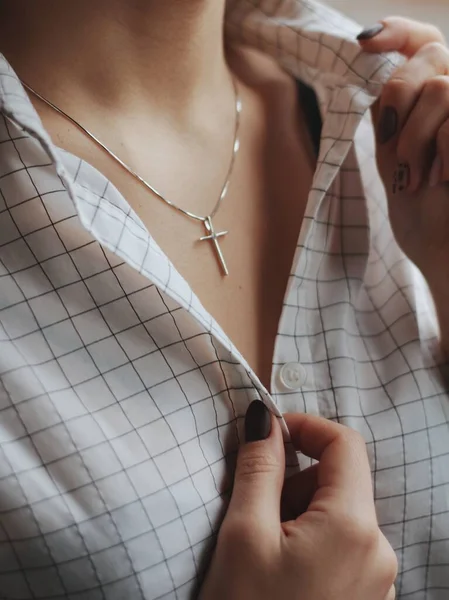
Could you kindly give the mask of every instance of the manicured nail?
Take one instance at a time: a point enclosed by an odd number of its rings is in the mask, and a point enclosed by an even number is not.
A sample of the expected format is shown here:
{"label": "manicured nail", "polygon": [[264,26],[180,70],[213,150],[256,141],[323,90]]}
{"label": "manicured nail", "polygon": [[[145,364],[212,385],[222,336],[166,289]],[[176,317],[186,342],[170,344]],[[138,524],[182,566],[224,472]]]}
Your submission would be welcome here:
{"label": "manicured nail", "polygon": [[392,190],[394,194],[405,191],[409,186],[410,182],[410,167],[408,163],[400,163],[393,176],[393,183]]}
{"label": "manicured nail", "polygon": [[399,119],[397,111],[394,107],[390,106],[385,106],[379,119],[377,136],[379,144],[385,144],[393,138],[397,132],[398,127]]}
{"label": "manicured nail", "polygon": [[357,40],[362,41],[363,41],[372,39],[385,29],[385,25],[381,23],[379,23],[375,25],[370,27],[365,28],[357,37]]}
{"label": "manicured nail", "polygon": [[245,417],[245,442],[251,442],[264,440],[269,437],[271,430],[271,416],[270,412],[263,402],[256,400],[250,404]]}
{"label": "manicured nail", "polygon": [[429,183],[430,187],[435,187],[441,182],[443,169],[443,163],[441,158],[438,153],[433,163],[429,176]]}

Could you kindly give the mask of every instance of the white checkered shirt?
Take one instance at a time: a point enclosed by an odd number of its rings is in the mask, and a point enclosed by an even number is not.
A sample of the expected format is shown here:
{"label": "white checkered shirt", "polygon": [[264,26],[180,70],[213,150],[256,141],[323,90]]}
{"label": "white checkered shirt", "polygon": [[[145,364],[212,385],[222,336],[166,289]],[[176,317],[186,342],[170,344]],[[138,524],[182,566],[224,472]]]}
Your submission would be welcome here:
{"label": "white checkered shirt", "polygon": [[[230,479],[225,458],[236,452],[243,415],[250,401],[259,397],[276,413],[305,410],[348,425],[364,434],[370,453],[379,523],[399,556],[398,598],[413,600],[445,600],[449,599],[449,399],[429,347],[436,334],[426,288],[416,271],[396,246],[388,221],[385,194],[375,167],[372,125],[368,110],[395,66],[395,58],[363,55],[354,39],[360,28],[334,11],[308,0],[235,0],[227,15],[227,36],[264,49],[297,78],[312,86],[319,100],[323,123],[319,160],[287,288],[274,354],[271,393],[266,391],[251,368],[195,296],[126,201],[100,172],[52,143],[10,65],[0,56],[0,599],[115,600],[187,599],[191,596],[224,511]],[[302,364],[300,386],[287,390],[277,375],[285,363]]]}

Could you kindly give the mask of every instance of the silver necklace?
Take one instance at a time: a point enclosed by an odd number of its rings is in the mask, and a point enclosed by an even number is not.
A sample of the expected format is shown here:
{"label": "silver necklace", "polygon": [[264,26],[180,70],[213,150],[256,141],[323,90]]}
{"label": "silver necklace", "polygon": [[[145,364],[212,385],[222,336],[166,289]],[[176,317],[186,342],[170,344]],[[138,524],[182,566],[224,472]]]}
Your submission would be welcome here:
{"label": "silver necklace", "polygon": [[93,134],[72,117],[37,92],[30,86],[24,82],[22,83],[26,89],[58,113],[67,119],[72,123],[91,139],[136,179],[154,194],[158,198],[171,207],[184,215],[203,224],[206,234],[198,239],[200,241],[211,241],[217,255],[217,259],[221,266],[223,274],[227,276],[229,273],[218,239],[228,234],[228,231],[216,232],[212,220],[216,215],[228,191],[231,177],[237,153],[239,149],[239,139],[240,117],[242,109],[242,104],[238,92],[236,81],[233,81],[235,96],[235,125],[232,155],[225,182],[217,201],[210,214],[203,216],[197,215],[178,206],[166,198],[157,190],[125,163]]}

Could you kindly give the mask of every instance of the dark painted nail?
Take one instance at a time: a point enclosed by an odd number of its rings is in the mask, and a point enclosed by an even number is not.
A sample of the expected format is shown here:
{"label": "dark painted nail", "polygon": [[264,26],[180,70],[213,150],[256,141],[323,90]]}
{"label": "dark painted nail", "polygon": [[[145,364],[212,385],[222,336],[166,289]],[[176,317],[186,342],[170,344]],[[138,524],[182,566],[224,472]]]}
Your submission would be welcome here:
{"label": "dark painted nail", "polygon": [[271,430],[271,415],[267,407],[260,400],[255,400],[250,405],[246,413],[245,420],[245,442],[251,442],[264,440],[269,437]]}
{"label": "dark painted nail", "polygon": [[373,26],[366,28],[357,36],[357,40],[362,41],[372,39],[385,29],[385,25],[380,23]]}
{"label": "dark painted nail", "polygon": [[397,132],[399,121],[397,110],[391,106],[386,106],[383,110],[379,120],[378,127],[378,142],[381,144],[385,144],[393,138]]}
{"label": "dark painted nail", "polygon": [[410,167],[408,163],[400,163],[397,168],[393,175],[393,195],[405,191],[409,187],[410,181]]}

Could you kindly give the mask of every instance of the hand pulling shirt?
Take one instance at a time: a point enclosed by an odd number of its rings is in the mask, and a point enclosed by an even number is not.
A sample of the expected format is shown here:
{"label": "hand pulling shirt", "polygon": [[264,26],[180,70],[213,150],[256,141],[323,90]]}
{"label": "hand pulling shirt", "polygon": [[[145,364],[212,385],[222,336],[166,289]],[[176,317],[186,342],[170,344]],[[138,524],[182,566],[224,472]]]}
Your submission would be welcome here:
{"label": "hand pulling shirt", "polygon": [[[5,600],[181,600],[193,597],[199,575],[223,516],[231,476],[228,459],[238,448],[245,409],[254,398],[262,399],[276,415],[301,410],[339,421],[361,432],[368,444],[379,523],[399,558],[398,599],[443,600],[449,599],[449,398],[431,349],[436,337],[432,306],[422,278],[396,245],[388,219],[385,192],[375,166],[373,129],[369,109],[398,63],[396,57],[364,55],[354,38],[361,28],[338,13],[311,0],[236,0],[229,6],[225,25],[228,39],[254,46],[275,58],[285,70],[312,89],[318,101],[322,124],[318,163],[288,283],[274,351],[271,390],[266,390],[241,354],[206,310],[120,193],[93,166],[54,146],[12,68],[0,54],[0,599]],[[290,464],[307,462],[293,454]]]}

